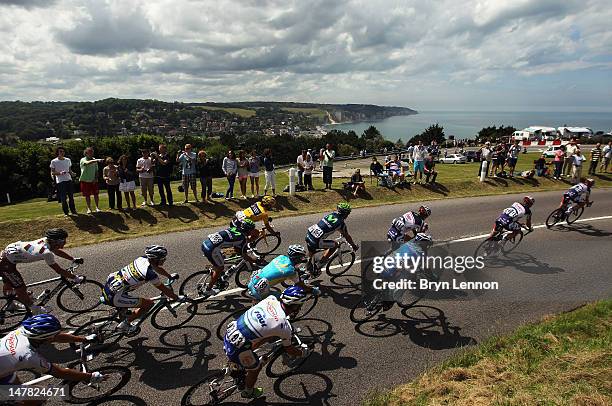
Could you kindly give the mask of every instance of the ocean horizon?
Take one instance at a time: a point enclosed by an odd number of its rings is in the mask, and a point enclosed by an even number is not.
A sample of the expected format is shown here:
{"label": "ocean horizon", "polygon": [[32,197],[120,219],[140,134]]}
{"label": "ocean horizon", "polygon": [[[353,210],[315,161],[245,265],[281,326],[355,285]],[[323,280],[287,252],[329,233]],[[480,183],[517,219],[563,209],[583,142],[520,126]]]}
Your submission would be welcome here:
{"label": "ocean horizon", "polygon": [[324,126],[329,130],[334,129],[345,131],[353,130],[359,135],[371,125],[375,126],[387,140],[395,141],[401,138],[404,142],[421,132],[429,126],[437,123],[443,127],[446,136],[453,135],[458,139],[475,138],[478,132],[484,127],[496,125],[513,126],[519,130],[531,126],[547,126],[556,128],[562,126],[585,127],[591,128],[595,132],[599,131],[608,132],[612,130],[612,113],[606,112],[537,112],[531,111],[519,112],[471,111],[419,111],[418,114],[406,116],[394,116],[383,120],[348,123],[332,124]]}

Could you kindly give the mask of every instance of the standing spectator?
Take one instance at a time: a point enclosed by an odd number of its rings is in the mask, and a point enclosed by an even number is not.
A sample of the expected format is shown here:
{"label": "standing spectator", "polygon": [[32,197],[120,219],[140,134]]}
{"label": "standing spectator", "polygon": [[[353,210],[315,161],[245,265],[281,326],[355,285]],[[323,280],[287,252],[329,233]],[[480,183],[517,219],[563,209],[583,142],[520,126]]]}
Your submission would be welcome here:
{"label": "standing spectator", "polygon": [[560,180],[561,178],[562,171],[565,158],[566,148],[564,145],[561,145],[559,149],[555,151],[554,164],[555,167],[553,175],[553,179]]}
{"label": "standing spectator", "polygon": [[171,206],[173,206],[173,197],[170,183],[172,174],[173,163],[167,151],[167,146],[164,144],[160,144],[158,148],[159,153],[157,154],[156,165],[156,177],[158,189],[160,197],[160,205],[166,205],[166,201]]}
{"label": "standing spectator", "polygon": [[515,140],[513,144],[514,145],[511,145],[508,151],[508,158],[509,176],[513,178],[515,169],[521,149],[520,150],[519,141]]}
{"label": "standing spectator", "polygon": [[304,175],[303,173],[304,181],[304,186],[305,186],[307,190],[314,190],[314,188],[312,182],[312,174],[314,167],[314,162],[311,154],[307,152],[303,163],[304,169]]}
{"label": "standing spectator", "polygon": [[142,157],[137,160],[136,169],[139,175],[142,197],[143,195],[143,202],[140,206],[146,206],[148,197],[150,206],[154,206],[154,180],[153,165],[149,149],[146,148],[141,150]]}
{"label": "standing spectator", "polygon": [[258,157],[255,149],[251,150],[251,155],[249,159],[249,175],[251,186],[251,198],[255,198],[255,196],[261,197],[259,187],[260,165],[260,158]]}
{"label": "standing spectator", "polygon": [[410,142],[407,149],[407,153],[408,161],[409,163],[413,163],[413,159],[412,157],[414,152],[415,146],[411,143]]}
{"label": "standing spectator", "polygon": [[566,151],[563,170],[563,176],[568,177],[571,169],[573,169],[573,162],[574,164],[573,156],[578,148],[575,138],[572,138],[569,144],[566,145]]}
{"label": "standing spectator", "polygon": [[[435,169],[435,163],[434,154],[430,153],[424,162],[424,170],[426,177],[426,183],[433,183],[431,184],[436,183],[437,175],[438,174],[436,170]],[[431,182],[430,181],[431,178]]]}
{"label": "standing spectator", "polygon": [[336,152],[332,148],[332,144],[328,143],[320,158],[322,162],[323,176],[323,181],[325,185],[325,189],[332,189],[332,180],[333,166],[334,160],[336,156]]}
{"label": "standing spectator", "polygon": [[606,147],[605,146],[602,152],[603,156],[603,161],[600,168],[600,171],[603,172],[607,173],[607,171],[609,164],[612,159],[612,141],[610,141]]}
{"label": "standing spectator", "polygon": [[196,174],[197,168],[196,164],[197,156],[195,152],[192,152],[192,144],[186,144],[183,151],[180,151],[177,155],[176,161],[181,165],[182,177],[182,181],[185,197],[184,203],[188,203],[188,195],[189,187],[191,187],[196,202],[199,202],[197,193],[196,178]]}
{"label": "standing spectator", "polygon": [[478,173],[478,177],[479,179],[484,166],[484,162],[487,162],[487,173],[485,173],[485,176],[487,176],[491,166],[492,152],[491,146],[489,141],[486,141],[484,145],[481,147],[480,152],[480,167]]}
{"label": "standing spectator", "polygon": [[273,197],[277,196],[276,195],[275,190],[275,178],[274,163],[271,151],[268,147],[264,152],[263,164],[265,169],[265,181],[264,194],[267,194],[268,189],[271,188]]}
{"label": "standing spectator", "polygon": [[226,157],[224,157],[222,164],[222,170],[228,181],[228,189],[226,190],[225,199],[229,200],[233,198],[233,191],[236,177],[238,169],[238,164],[235,153],[231,150],[229,150]]}
{"label": "standing spectator", "polygon": [[107,157],[105,161],[106,165],[103,169],[103,178],[106,183],[110,209],[115,209],[115,197],[117,204],[117,208],[122,211],[122,198],[121,193],[119,190],[120,179],[118,171],[118,167],[116,166],[112,157]]}
{"label": "standing spectator", "polygon": [[361,169],[357,168],[354,173],[351,177],[351,184],[354,197],[357,197],[358,192],[365,192],[365,183],[361,174],[360,175],[360,170]]}
{"label": "standing spectator", "polygon": [[215,167],[213,159],[209,158],[204,150],[200,150],[198,153],[197,164],[197,172],[200,179],[201,189],[201,197],[203,202],[205,203],[211,199],[212,191],[212,183]]}
{"label": "standing spectator", "polygon": [[601,162],[602,158],[602,152],[601,143],[598,142],[595,147],[591,150],[591,160],[589,168],[588,173],[589,174],[595,175],[597,167],[597,165]]}
{"label": "standing spectator", "polygon": [[245,150],[240,150],[238,158],[238,177],[240,185],[241,193],[241,198],[246,199],[247,188],[247,184],[249,168],[249,162],[245,155]]}
{"label": "standing spectator", "polygon": [[577,184],[582,175],[582,164],[586,159],[581,153],[580,149],[578,147],[572,156],[573,161],[572,166],[572,183]]}
{"label": "standing spectator", "polygon": [[422,183],[423,179],[424,167],[424,160],[426,156],[427,151],[422,142],[423,141],[418,140],[418,145],[414,147],[412,158],[414,162],[413,164],[414,172],[414,184],[418,183],[416,182]]}
{"label": "standing spectator", "polygon": [[297,165],[298,185],[301,186],[304,184],[303,181],[303,175],[305,171],[305,161],[307,160],[308,154],[307,150],[302,150],[301,154],[298,156],[296,161]]}
{"label": "standing spectator", "polygon": [[87,147],[84,151],[84,156],[80,161],[81,174],[79,179],[81,192],[85,198],[87,206],[87,214],[91,214],[91,197],[93,194],[95,205],[95,211],[100,213],[99,204],[98,168],[98,163],[104,161],[101,159],[96,159],[92,157],[94,152],[92,147]]}
{"label": "standing spectator", "polygon": [[500,172],[504,172],[504,167],[505,167],[508,150],[507,146],[503,141],[498,150],[498,154],[497,156],[498,162],[498,166],[500,170]]}
{"label": "standing spectator", "polygon": [[[132,208],[136,209],[136,203],[135,190],[136,186],[135,181],[136,177],[136,173],[133,169],[129,167],[129,161],[127,155],[121,155],[118,161],[119,166],[118,171],[119,179],[120,177],[119,191],[124,193],[124,195],[127,205],[128,209]],[[130,206],[130,200],[133,203]]]}
{"label": "standing spectator", "polygon": [[56,184],[58,199],[61,204],[65,215],[70,215],[68,210],[70,207],[70,213],[77,214],[74,201],[73,190],[72,175],[74,174],[71,169],[71,160],[65,156],[65,149],[59,145],[56,150],[57,157],[52,160],[50,164],[51,175]]}

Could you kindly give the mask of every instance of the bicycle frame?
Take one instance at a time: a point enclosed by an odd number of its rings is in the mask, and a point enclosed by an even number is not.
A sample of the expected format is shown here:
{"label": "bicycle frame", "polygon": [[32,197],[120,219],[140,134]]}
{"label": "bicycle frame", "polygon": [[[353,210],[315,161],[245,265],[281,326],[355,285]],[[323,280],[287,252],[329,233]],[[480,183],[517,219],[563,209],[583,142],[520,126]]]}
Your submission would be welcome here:
{"label": "bicycle frame", "polygon": [[[26,288],[30,288],[47,284],[60,281],[55,287],[48,292],[43,293],[40,298],[35,298],[34,301],[35,305],[43,306],[47,303],[65,286],[71,286],[76,285],[66,279],[62,276],[58,276],[53,278],[37,282],[31,283],[26,285]],[[73,264],[66,270],[72,273],[78,268],[78,264]],[[16,297],[15,293],[10,295],[6,295],[11,299],[7,301],[7,305],[12,302]]]}

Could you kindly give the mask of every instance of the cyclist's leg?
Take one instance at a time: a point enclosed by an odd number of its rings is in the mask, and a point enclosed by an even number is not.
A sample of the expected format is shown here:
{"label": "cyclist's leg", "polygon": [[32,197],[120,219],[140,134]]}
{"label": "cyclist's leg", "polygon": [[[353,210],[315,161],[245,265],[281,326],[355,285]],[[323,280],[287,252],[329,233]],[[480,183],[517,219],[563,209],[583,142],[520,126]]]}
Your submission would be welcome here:
{"label": "cyclist's leg", "polygon": [[504,228],[509,231],[510,231],[510,235],[509,233],[506,238],[507,240],[511,240],[517,235],[521,228],[520,224],[518,222],[514,221],[513,221]]}
{"label": "cyclist's leg", "polygon": [[211,268],[212,272],[211,278],[207,287],[208,290],[212,290],[212,289],[219,278],[224,271],[224,260],[223,255],[220,248],[215,248],[211,251],[205,251],[204,253],[206,257],[212,266]]}
{"label": "cyclist's leg", "polygon": [[152,306],[153,302],[149,299],[130,296],[128,291],[120,291],[115,293],[109,298],[112,306],[120,309],[123,308],[132,308],[137,309],[127,317],[127,321],[131,323],[131,322],[135,320],[142,314],[148,310]]}
{"label": "cyclist's leg", "polygon": [[29,308],[33,305],[33,302],[27,291],[27,288],[23,279],[20,273],[15,269],[7,269],[9,270],[2,269],[0,271],[0,275],[3,281],[3,291],[5,294],[14,293],[18,301],[22,303]]}
{"label": "cyclist's leg", "polygon": [[338,247],[338,244],[333,240],[325,240],[321,239],[319,242],[319,248],[321,249],[325,249],[320,261],[322,265],[323,264],[326,263],[329,258],[331,257]]}

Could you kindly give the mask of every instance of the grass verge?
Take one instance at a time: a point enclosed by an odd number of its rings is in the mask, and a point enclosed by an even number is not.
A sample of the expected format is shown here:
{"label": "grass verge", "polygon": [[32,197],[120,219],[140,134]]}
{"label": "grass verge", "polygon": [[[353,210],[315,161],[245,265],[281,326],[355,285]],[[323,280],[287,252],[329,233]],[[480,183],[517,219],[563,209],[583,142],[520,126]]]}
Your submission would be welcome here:
{"label": "grass verge", "polygon": [[612,405],[612,300],[587,305],[576,310],[545,319],[539,323],[522,327],[509,336],[495,337],[476,347],[468,349],[453,357],[441,365],[426,372],[413,382],[384,393],[372,394],[362,403],[366,406],[391,405],[604,405]]}

